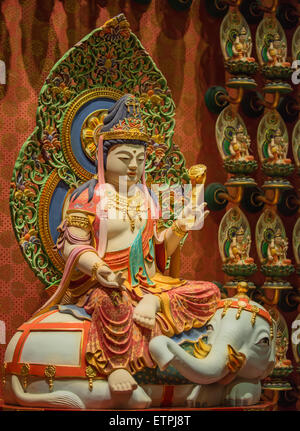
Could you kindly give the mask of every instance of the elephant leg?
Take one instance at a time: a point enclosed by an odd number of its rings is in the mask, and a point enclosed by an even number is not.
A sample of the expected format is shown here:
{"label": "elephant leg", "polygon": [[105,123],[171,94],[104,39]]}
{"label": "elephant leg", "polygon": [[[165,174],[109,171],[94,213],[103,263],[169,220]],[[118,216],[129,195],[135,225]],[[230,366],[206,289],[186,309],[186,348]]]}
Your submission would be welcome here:
{"label": "elephant leg", "polygon": [[112,394],[112,398],[113,408],[124,409],[146,409],[150,407],[152,402],[151,398],[147,394],[141,386],[139,386],[129,394]]}
{"label": "elephant leg", "polygon": [[221,404],[224,396],[224,386],[217,383],[213,383],[208,385],[198,385],[194,387],[187,399],[187,405],[190,407],[211,407],[216,406]]}
{"label": "elephant leg", "polygon": [[228,406],[239,406],[252,405],[257,403],[260,401],[261,393],[261,385],[259,380],[253,380],[251,381],[239,378],[234,380],[234,381],[227,385],[225,391],[224,404]]}
{"label": "elephant leg", "polygon": [[196,407],[196,405],[197,399],[200,393],[201,387],[201,385],[198,385],[194,386],[191,392],[187,398],[187,406],[192,408]]}

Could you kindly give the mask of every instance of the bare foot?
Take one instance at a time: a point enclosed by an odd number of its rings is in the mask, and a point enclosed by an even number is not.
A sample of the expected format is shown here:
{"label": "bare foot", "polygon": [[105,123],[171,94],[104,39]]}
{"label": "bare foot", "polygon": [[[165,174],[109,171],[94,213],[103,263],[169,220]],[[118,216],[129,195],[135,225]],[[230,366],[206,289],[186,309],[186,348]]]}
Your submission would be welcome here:
{"label": "bare foot", "polygon": [[138,385],[134,379],[127,370],[123,369],[117,369],[110,374],[108,378],[108,383],[111,390],[112,391],[118,393],[130,393],[137,388]]}
{"label": "bare foot", "polygon": [[146,294],[141,300],[134,310],[133,319],[142,326],[151,329],[153,329],[155,325],[155,317],[156,313],[159,309],[160,305],[160,301],[156,296],[151,294]]}

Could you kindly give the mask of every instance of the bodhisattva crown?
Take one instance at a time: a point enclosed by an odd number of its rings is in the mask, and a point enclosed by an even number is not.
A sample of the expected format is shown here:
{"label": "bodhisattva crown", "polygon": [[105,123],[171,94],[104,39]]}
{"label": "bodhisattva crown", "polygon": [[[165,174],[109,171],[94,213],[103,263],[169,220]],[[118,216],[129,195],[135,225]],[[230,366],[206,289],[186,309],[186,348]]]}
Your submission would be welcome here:
{"label": "bodhisattva crown", "polygon": [[116,124],[108,131],[102,133],[103,140],[119,139],[138,140],[147,142],[151,140],[147,133],[145,126],[141,117],[141,111],[139,102],[136,98],[132,97],[127,100],[126,103],[127,111],[129,115],[125,118],[121,120]]}
{"label": "bodhisattva crown", "polygon": [[104,141],[114,139],[119,139],[138,140],[148,142],[150,139],[146,131],[142,120],[127,118],[121,121],[110,130],[110,131],[102,133],[103,139]]}

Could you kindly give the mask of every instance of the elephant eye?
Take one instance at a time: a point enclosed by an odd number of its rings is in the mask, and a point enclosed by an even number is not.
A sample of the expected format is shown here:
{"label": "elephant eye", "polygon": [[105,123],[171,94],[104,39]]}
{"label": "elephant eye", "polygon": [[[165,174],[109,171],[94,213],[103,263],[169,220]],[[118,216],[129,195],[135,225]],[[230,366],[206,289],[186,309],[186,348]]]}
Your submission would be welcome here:
{"label": "elephant eye", "polygon": [[257,344],[258,345],[270,346],[269,345],[269,338],[267,337],[265,337],[261,339]]}
{"label": "elephant eye", "polygon": [[209,331],[213,331],[214,330],[213,325],[209,324],[207,325],[206,326],[206,330]]}

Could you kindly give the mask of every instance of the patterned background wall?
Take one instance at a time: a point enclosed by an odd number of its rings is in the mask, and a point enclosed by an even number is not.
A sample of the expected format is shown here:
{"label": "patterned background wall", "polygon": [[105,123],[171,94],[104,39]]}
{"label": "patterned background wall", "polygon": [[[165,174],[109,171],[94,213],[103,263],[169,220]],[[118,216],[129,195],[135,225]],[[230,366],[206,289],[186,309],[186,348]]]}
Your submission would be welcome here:
{"label": "patterned background wall", "polygon": [[[126,15],[132,29],[166,78],[176,104],[176,118],[175,141],[185,155],[187,167],[197,163],[204,163],[208,168],[207,183],[216,182],[224,183],[226,178],[215,140],[215,128],[216,115],[210,113],[205,106],[204,94],[211,85],[224,85],[225,74],[219,40],[219,28],[221,21],[212,17],[205,11],[204,1],[194,0],[190,12],[175,12],[165,0],[153,0],[149,6],[142,6],[131,0],[1,0],[0,5],[0,59],[5,61],[7,69],[7,84],[0,86],[0,301],[0,319],[6,322],[8,342],[17,327],[29,317],[46,299],[44,287],[25,262],[12,230],[9,209],[9,190],[13,167],[20,148],[35,126],[35,116],[38,95],[43,83],[54,64],[69,48],[94,29],[101,26],[106,20],[122,12]],[[183,248],[181,276],[192,279],[224,281],[225,276],[221,269],[222,264],[219,255],[217,241],[218,227],[224,212],[211,214],[206,220],[204,229],[190,234]],[[255,138],[258,121],[244,118],[255,148]],[[289,238],[296,218],[283,218]],[[253,234],[257,216],[249,218]],[[0,345],[0,362],[2,362],[5,345]],[[251,256],[256,257],[255,247],[252,242]],[[293,30],[286,32],[290,43]],[[254,281],[262,281],[259,274]]]}

